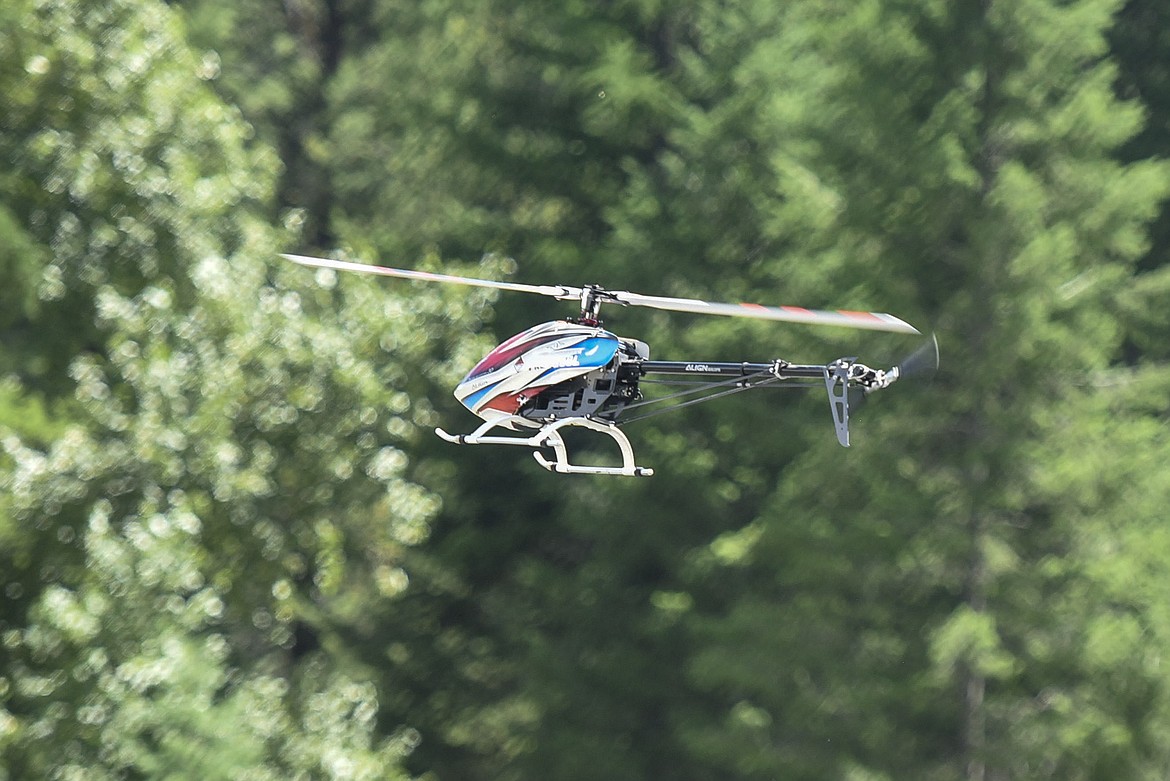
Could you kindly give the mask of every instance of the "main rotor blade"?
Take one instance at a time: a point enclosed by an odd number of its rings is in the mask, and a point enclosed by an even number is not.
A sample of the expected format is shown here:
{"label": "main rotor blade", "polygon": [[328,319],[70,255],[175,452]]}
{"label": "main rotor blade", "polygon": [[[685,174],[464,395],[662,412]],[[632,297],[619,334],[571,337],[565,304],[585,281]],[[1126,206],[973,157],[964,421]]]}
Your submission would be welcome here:
{"label": "main rotor blade", "polygon": [[[607,300],[621,304],[700,314],[741,317],[818,325],[830,325],[860,329],[919,334],[918,329],[890,314],[842,310],[815,310],[788,306],[776,307],[745,303],[735,304],[647,295],[622,291],[607,291],[597,288],[589,288],[596,291],[603,303]],[[423,281],[431,281],[537,294],[564,300],[582,299],[583,289],[578,287],[538,285],[468,278],[423,271],[393,268],[333,259],[282,253],[284,258],[306,266],[374,274]]]}
{"label": "main rotor blade", "polygon": [[540,286],[461,277],[424,271],[393,268],[338,260],[282,253],[281,257],[302,265],[337,270],[350,271],[416,280],[449,283],[519,292],[528,292],[563,299],[576,299],[580,297],[581,289],[563,286]]}
{"label": "main rotor blade", "polygon": [[818,325],[828,325],[862,329],[918,334],[918,330],[904,321],[890,314],[844,310],[826,311],[787,306],[776,307],[745,303],[735,304],[710,302],[701,300],[652,296],[627,292],[613,292],[617,301],[631,305],[667,310],[704,314],[742,317]]}

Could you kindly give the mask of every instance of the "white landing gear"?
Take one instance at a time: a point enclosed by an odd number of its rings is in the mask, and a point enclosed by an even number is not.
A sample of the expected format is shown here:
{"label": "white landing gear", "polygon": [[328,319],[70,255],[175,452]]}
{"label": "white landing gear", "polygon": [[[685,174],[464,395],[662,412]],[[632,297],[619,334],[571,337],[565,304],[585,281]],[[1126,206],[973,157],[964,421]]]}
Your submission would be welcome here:
{"label": "white landing gear", "polygon": [[[505,416],[485,422],[468,435],[452,435],[440,428],[436,428],[436,434],[448,442],[471,445],[486,444],[501,444],[526,446],[534,449],[533,457],[541,466],[550,471],[565,474],[585,474],[639,476],[651,476],[654,470],[635,465],[632,446],[625,434],[615,424],[582,417],[570,417],[544,424],[532,436],[489,435],[489,431],[497,427],[511,424],[520,429],[532,429],[534,422],[518,416]],[[608,435],[617,443],[622,455],[623,463],[622,467],[611,467],[576,465],[569,462],[566,445],[559,431],[568,427],[581,427]],[[555,458],[549,461],[538,449],[546,447],[552,448]]]}

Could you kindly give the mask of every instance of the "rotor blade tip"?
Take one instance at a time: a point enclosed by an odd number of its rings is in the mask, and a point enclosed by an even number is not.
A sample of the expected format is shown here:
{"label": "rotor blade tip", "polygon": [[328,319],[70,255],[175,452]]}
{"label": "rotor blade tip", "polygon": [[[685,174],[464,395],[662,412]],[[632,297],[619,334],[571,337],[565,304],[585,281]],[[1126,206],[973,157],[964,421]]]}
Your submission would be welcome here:
{"label": "rotor blade tip", "polygon": [[313,259],[306,256],[289,253],[280,253],[279,256],[285,259],[299,264],[306,265]]}

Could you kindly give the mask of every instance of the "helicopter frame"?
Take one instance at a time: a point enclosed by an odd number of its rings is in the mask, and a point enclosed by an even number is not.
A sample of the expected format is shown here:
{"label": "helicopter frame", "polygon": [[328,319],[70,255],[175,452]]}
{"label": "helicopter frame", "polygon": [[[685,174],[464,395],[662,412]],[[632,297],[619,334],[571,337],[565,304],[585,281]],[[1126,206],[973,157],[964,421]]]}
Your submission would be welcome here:
{"label": "helicopter frame", "polygon": [[[685,383],[689,389],[653,399],[643,400],[639,391],[636,401],[622,403],[611,409],[592,413],[559,417],[554,413],[541,417],[510,415],[490,418],[469,434],[455,435],[436,427],[436,434],[448,442],[465,445],[518,445],[534,448],[533,456],[542,467],[555,473],[639,476],[653,476],[654,469],[636,465],[631,443],[619,426],[735,393],[763,387],[814,387],[823,383],[828,393],[838,442],[849,447],[849,390],[858,389],[865,393],[886,387],[898,378],[898,368],[885,371],[858,364],[855,358],[842,358],[827,364],[796,364],[780,359],[767,363],[737,362],[697,362],[633,360],[639,376],[658,375],[693,378]],[[571,463],[561,431],[569,427],[580,427],[607,435],[617,443],[622,457],[621,467],[598,466]],[[671,401],[676,403],[618,422],[618,417],[624,412]],[[528,436],[491,434],[497,428],[536,431]],[[552,448],[554,459],[549,459],[540,450]],[[605,377],[617,374],[616,368]]]}

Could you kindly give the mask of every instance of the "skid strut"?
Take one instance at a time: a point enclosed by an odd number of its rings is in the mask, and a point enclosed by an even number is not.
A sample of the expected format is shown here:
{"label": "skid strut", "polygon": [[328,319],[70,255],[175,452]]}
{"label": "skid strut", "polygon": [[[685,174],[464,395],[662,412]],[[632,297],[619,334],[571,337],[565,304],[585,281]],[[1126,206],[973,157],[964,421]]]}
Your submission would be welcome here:
{"label": "skid strut", "polygon": [[[492,429],[513,424],[517,428],[532,429],[533,421],[517,416],[505,416],[485,422],[469,434],[454,435],[436,427],[436,435],[449,442],[469,445],[488,444],[501,444],[526,446],[534,449],[533,456],[540,465],[550,471],[565,474],[586,474],[640,476],[649,476],[653,474],[653,469],[635,465],[632,446],[625,434],[615,424],[582,417],[570,417],[544,424],[532,436],[513,436],[489,434]],[[577,465],[569,462],[566,445],[560,432],[567,427],[580,427],[608,435],[617,443],[622,455],[623,465],[619,467]],[[555,458],[551,460],[545,457],[539,450],[546,447],[552,448]]]}

